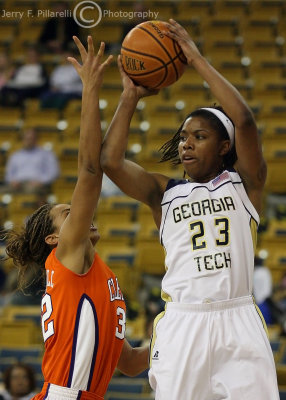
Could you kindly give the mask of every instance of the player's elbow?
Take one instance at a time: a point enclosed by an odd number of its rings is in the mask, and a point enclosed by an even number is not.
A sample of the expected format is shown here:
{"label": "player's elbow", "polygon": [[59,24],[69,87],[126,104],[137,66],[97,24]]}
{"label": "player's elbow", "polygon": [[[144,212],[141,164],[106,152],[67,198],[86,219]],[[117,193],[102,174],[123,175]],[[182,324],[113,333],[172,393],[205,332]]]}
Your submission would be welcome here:
{"label": "player's elbow", "polygon": [[106,173],[111,173],[114,171],[118,170],[121,164],[121,160],[119,160],[116,156],[112,154],[112,152],[107,149],[105,149],[103,148],[101,153],[100,162],[102,170]]}
{"label": "player's elbow", "polygon": [[240,114],[238,119],[235,123],[236,129],[244,130],[255,129],[256,129],[256,125],[255,120],[251,111],[252,110],[245,108]]}
{"label": "player's elbow", "polygon": [[138,372],[127,367],[128,368],[118,368],[119,371],[126,376],[130,377],[134,377],[138,375],[141,371]]}
{"label": "player's elbow", "polygon": [[135,377],[137,376],[148,368],[148,365],[143,367],[141,365],[137,365],[137,364],[131,361],[130,361],[124,365],[121,362],[120,366],[118,363],[117,368],[123,375],[130,377]]}

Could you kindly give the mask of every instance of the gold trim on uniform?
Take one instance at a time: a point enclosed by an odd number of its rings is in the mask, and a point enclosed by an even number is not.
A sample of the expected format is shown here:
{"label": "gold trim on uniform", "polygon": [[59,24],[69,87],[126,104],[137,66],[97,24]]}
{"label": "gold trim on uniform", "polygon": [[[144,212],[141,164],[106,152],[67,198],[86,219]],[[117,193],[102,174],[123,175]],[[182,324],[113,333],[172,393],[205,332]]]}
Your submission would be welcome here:
{"label": "gold trim on uniform", "polygon": [[251,237],[252,235],[253,247],[254,253],[255,253],[257,241],[257,230],[258,226],[256,221],[251,217],[250,223]]}

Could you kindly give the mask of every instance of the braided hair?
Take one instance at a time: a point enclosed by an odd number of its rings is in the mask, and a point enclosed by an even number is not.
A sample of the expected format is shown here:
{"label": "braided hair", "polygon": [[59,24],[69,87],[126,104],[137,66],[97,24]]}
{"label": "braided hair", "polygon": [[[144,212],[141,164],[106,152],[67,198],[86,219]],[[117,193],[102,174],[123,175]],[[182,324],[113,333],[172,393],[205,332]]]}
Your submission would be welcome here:
{"label": "braided hair", "polygon": [[50,212],[53,206],[49,204],[45,204],[35,211],[27,220],[26,224],[19,233],[14,230],[9,231],[6,236],[6,254],[12,259],[14,264],[19,270],[19,287],[23,290],[27,285],[25,277],[27,276],[32,269],[36,272],[41,268],[43,277],[45,273],[45,269],[44,267],[46,259],[51,251],[51,247],[45,242],[45,237],[54,232],[53,221]]}
{"label": "braided hair", "polygon": [[[180,133],[187,119],[191,117],[202,117],[207,120],[215,131],[219,133],[221,140],[230,140],[226,129],[222,122],[218,119],[215,115],[208,111],[203,109],[198,109],[187,115],[187,116],[173,137],[162,146],[159,150],[162,154],[160,162],[171,161],[174,166],[181,163],[179,156],[178,146],[180,141]],[[231,150],[223,157],[224,165],[226,167],[232,167],[237,159],[235,148],[235,143]],[[213,107],[214,108],[222,112],[226,115],[223,109],[219,106]],[[227,116],[230,120],[229,116]]]}

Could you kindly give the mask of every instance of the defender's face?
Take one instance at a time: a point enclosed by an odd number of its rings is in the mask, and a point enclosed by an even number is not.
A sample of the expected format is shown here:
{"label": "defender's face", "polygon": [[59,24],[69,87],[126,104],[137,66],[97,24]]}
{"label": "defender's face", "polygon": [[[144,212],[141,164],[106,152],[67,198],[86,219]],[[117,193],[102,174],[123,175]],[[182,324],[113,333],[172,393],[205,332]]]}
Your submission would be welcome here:
{"label": "defender's face", "polygon": [[[59,233],[63,224],[68,216],[69,215],[71,206],[68,204],[58,204],[53,207],[51,211],[51,215],[55,229],[55,233]],[[90,231],[90,239],[94,247],[95,243],[96,244],[100,237],[96,226],[92,223],[91,222]]]}
{"label": "defender's face", "polygon": [[185,122],[180,133],[180,141],[178,149],[180,159],[188,176],[193,180],[200,182],[207,182],[216,177],[222,168],[223,162],[222,156],[226,153],[227,146],[225,146],[229,141],[220,139],[218,132],[215,131],[207,120],[201,117],[190,117]]}

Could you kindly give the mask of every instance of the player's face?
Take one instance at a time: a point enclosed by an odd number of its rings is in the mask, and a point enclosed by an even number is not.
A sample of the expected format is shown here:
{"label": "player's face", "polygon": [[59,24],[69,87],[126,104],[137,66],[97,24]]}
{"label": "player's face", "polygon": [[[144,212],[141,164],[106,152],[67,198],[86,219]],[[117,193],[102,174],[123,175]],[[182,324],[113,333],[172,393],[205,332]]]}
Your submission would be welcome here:
{"label": "player's face", "polygon": [[[56,234],[60,232],[62,226],[70,212],[71,205],[67,204],[58,204],[53,207],[51,211],[51,215],[53,219],[53,223],[56,230]],[[93,245],[95,245],[99,239],[100,237],[96,226],[92,223],[91,222],[90,231],[90,239]]]}
{"label": "player's face", "polygon": [[180,141],[178,149],[180,159],[188,176],[192,179],[199,182],[207,182],[217,176],[221,170],[223,165],[223,160],[222,156],[227,153],[229,145],[229,140],[221,140],[218,133],[213,129],[208,120],[201,117],[190,117],[185,122],[180,133]]}

